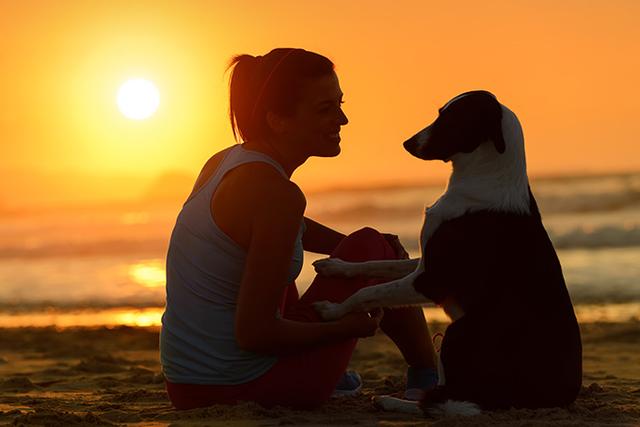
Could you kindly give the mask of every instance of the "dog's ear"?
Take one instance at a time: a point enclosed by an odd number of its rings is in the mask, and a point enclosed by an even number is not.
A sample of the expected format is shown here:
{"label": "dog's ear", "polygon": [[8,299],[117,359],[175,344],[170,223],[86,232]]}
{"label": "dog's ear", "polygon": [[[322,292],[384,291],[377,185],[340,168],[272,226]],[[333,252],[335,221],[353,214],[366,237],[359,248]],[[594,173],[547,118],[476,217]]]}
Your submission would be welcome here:
{"label": "dog's ear", "polygon": [[499,129],[498,129],[490,135],[490,138],[494,144],[495,148],[496,148],[497,152],[501,154],[505,152],[506,146],[504,138],[501,127],[500,123],[499,125]]}
{"label": "dog's ear", "polygon": [[506,146],[502,129],[502,108],[500,103],[496,101],[496,106],[494,107],[493,116],[489,122],[489,126],[488,133],[489,138],[493,143],[497,152],[501,154],[505,152]]}

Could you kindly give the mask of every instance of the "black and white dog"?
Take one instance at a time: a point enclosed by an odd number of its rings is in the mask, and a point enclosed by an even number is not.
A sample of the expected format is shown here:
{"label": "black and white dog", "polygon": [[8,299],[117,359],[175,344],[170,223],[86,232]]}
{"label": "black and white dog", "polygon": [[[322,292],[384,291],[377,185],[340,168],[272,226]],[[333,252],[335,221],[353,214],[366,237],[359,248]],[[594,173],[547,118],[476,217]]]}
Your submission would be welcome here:
{"label": "black and white dog", "polygon": [[[434,122],[404,143],[406,150],[420,159],[452,161],[453,169],[446,191],[427,211],[420,238],[422,257],[416,260],[378,261],[351,263],[332,258],[317,261],[314,265],[319,273],[328,275],[381,277],[392,281],[360,290],[341,304],[320,302],[315,305],[325,320],[336,319],[351,311],[432,303],[441,305],[453,321],[446,331],[440,353],[446,384],[438,399],[475,402],[484,408],[526,407],[530,408],[562,406],[574,401],[581,386],[582,370],[580,332],[556,253],[542,223],[536,202],[530,190],[527,176],[522,128],[516,115],[487,91],[473,91],[458,95],[441,108]],[[434,395],[428,395],[421,407],[432,406]]]}

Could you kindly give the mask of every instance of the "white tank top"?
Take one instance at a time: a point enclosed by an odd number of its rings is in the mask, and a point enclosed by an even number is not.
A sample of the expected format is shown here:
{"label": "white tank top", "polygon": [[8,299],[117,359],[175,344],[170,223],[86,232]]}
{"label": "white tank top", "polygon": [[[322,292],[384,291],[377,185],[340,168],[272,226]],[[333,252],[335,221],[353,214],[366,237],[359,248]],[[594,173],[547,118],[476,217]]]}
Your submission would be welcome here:
{"label": "white tank top", "polygon": [[[270,369],[277,360],[275,356],[257,354],[240,349],[235,339],[235,308],[246,257],[245,251],[216,225],[210,212],[210,202],[217,187],[227,172],[240,165],[252,162],[262,162],[270,164],[288,179],[280,164],[265,154],[245,149],[239,144],[226,150],[225,156],[211,177],[184,205],[178,217],[170,239],[166,263],[166,305],[162,320],[162,328],[160,338],[160,355],[164,375],[170,382],[190,384],[241,384],[255,379]],[[287,283],[292,283],[301,271],[303,260],[302,235],[305,231],[303,221],[296,242]]]}

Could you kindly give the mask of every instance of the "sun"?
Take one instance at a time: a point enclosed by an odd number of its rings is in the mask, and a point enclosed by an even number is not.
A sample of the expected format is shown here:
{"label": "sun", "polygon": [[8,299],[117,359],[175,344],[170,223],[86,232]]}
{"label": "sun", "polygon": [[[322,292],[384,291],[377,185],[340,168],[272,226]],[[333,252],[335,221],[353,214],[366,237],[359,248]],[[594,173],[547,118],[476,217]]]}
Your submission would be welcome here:
{"label": "sun", "polygon": [[117,93],[117,104],[120,111],[125,117],[135,120],[143,120],[148,118],[156,112],[160,102],[160,95],[158,90],[154,83],[148,80],[140,78],[137,78],[128,80],[121,85]]}

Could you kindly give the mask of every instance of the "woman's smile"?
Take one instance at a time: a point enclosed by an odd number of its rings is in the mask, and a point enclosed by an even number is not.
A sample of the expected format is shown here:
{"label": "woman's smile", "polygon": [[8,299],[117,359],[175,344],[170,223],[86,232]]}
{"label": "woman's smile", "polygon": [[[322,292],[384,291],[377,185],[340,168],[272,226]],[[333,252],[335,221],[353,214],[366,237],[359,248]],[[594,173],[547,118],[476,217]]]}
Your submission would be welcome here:
{"label": "woman's smile", "polygon": [[337,133],[331,133],[325,134],[325,138],[326,138],[332,142],[337,143],[339,143],[341,140],[339,132],[335,132]]}

